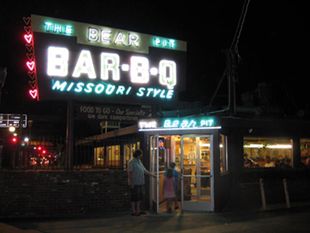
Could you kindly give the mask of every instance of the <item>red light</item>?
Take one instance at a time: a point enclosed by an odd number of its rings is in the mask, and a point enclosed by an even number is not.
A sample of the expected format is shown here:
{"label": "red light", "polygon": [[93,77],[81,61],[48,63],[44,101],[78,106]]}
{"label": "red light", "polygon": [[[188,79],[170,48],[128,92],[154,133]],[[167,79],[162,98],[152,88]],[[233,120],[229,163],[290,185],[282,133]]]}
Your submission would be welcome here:
{"label": "red light", "polygon": [[27,43],[27,44],[31,44],[32,42],[32,34],[24,34],[24,38]]}
{"label": "red light", "polygon": [[34,99],[36,99],[38,94],[38,93],[37,89],[32,89],[34,90],[30,89],[29,92],[30,96]]}
{"label": "red light", "polygon": [[33,61],[27,61],[26,64],[28,68],[30,71],[34,71],[35,67],[35,62]]}
{"label": "red light", "polygon": [[10,139],[11,143],[16,144],[18,142],[18,138],[15,136],[14,136]]}
{"label": "red light", "polygon": [[42,150],[42,147],[40,146],[36,149],[41,150]]}
{"label": "red light", "polygon": [[46,150],[43,150],[42,153],[45,154],[46,154]]}

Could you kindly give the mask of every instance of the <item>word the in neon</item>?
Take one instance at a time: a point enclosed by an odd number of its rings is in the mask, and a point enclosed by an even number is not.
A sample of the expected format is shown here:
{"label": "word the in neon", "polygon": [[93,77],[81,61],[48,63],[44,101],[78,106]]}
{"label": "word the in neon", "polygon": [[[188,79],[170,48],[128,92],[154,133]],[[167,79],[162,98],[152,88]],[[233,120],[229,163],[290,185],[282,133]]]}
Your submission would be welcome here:
{"label": "word the in neon", "polygon": [[94,42],[101,43],[106,46],[111,45],[119,46],[132,47],[136,48],[140,47],[141,40],[140,36],[136,33],[123,31],[118,31],[115,29],[105,28],[101,28],[89,27],[88,30],[88,39],[90,42]]}
{"label": "word the in neon", "polygon": [[[108,53],[104,52],[100,53],[100,63],[99,61],[100,72],[96,72],[92,55],[89,50],[81,50],[76,63],[74,66],[73,71],[69,73],[69,63],[70,53],[68,49],[64,47],[59,47],[51,46],[48,48],[47,71],[47,75],[53,77],[67,78],[69,74],[75,79],[80,79],[82,76],[92,80],[99,78],[105,81],[111,80],[117,82],[121,80],[121,76],[120,68],[125,67],[124,64],[120,64],[120,58],[118,54],[114,53]],[[148,84],[150,81],[150,75],[156,74],[151,71],[148,57],[138,56],[131,56],[130,61],[125,71],[129,71],[131,84]],[[176,63],[171,60],[163,59],[159,61],[158,68],[158,82],[169,89],[173,89],[177,83]]]}
{"label": "word the in neon", "polygon": [[138,125],[140,129],[147,128],[157,128],[157,121],[155,120],[152,120],[148,121],[139,121]]}
{"label": "word the in neon", "polygon": [[62,24],[50,22],[51,21],[45,21],[44,24],[44,31],[47,32],[58,34],[60,34],[70,36],[73,34],[73,26],[71,25]]}

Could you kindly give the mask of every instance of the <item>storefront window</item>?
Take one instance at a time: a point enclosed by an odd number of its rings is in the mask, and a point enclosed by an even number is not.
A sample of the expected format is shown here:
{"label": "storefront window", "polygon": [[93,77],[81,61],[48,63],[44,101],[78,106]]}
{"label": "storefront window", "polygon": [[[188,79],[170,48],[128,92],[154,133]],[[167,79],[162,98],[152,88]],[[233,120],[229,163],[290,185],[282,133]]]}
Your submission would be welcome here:
{"label": "storefront window", "polygon": [[174,162],[175,162],[177,171],[181,166],[181,151],[180,136],[178,135],[176,136],[172,136],[171,139],[171,161]]}
{"label": "storefront window", "polygon": [[97,166],[103,167],[104,165],[104,147],[95,147],[94,150],[94,165]]}
{"label": "storefront window", "polygon": [[293,144],[292,139],[274,138],[244,137],[244,168],[272,168],[276,167],[283,168],[288,168],[292,167],[293,155]]}
{"label": "storefront window", "polygon": [[221,135],[220,138],[220,172],[223,173],[227,172],[228,170],[228,161],[227,144],[227,137],[223,135]]}
{"label": "storefront window", "polygon": [[310,138],[305,138],[300,140],[300,145],[301,159],[301,163],[305,166],[309,168],[310,168]]}
{"label": "storefront window", "polygon": [[133,153],[136,149],[140,149],[140,142],[136,142],[138,143],[126,144],[124,146],[124,162],[123,166],[125,170],[126,169],[128,165],[128,161],[132,158],[133,154]]}
{"label": "storefront window", "polygon": [[108,167],[111,168],[119,168],[121,167],[120,152],[120,145],[112,145],[107,147],[107,153]]}

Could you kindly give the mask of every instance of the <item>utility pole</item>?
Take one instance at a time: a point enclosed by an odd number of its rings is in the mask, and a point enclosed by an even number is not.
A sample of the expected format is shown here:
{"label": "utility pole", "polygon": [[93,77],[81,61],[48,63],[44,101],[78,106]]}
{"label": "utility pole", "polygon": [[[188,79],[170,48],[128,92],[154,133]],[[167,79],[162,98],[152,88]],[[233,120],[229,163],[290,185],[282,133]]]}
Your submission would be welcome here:
{"label": "utility pole", "polygon": [[225,77],[227,78],[228,87],[227,102],[227,107],[224,109],[215,112],[227,112],[231,115],[236,115],[236,85],[237,77],[236,79],[237,68],[239,63],[240,57],[238,47],[240,36],[242,31],[250,0],[244,0],[244,2],[242,10],[236,30],[230,48],[226,52],[226,67],[224,72],[209,103],[209,107],[211,107],[216,95],[219,90],[222,83]]}
{"label": "utility pole", "polygon": [[227,56],[228,80],[228,99],[229,97],[228,106],[228,110],[230,115],[235,115],[236,113],[236,85],[237,77],[236,79],[237,68],[239,63],[240,57],[238,49],[238,47],[240,36],[242,31],[250,0],[245,0],[243,6],[236,31]]}
{"label": "utility pole", "polygon": [[7,74],[7,68],[5,67],[0,67],[0,105],[1,103],[2,89],[4,86],[6,80]]}

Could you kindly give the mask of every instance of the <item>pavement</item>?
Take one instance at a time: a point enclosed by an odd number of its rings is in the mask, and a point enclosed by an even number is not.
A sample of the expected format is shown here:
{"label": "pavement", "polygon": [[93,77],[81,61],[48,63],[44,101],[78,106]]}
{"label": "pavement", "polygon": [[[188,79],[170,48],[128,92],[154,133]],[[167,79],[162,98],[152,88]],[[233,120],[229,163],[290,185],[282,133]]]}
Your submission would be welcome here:
{"label": "pavement", "polygon": [[214,233],[245,233],[249,232],[254,233],[275,233],[310,232],[310,206],[305,207],[293,207],[289,209],[284,208],[264,211],[248,211],[217,213],[194,213],[188,212],[168,214],[166,213],[158,215],[148,213],[140,216],[131,216],[130,213],[122,213],[98,216],[86,216],[82,218],[44,219],[11,219],[0,222],[0,233],[100,233],[106,232],[111,233],[119,232],[150,233],[157,232],[168,233],[172,232],[191,233],[211,232]]}

